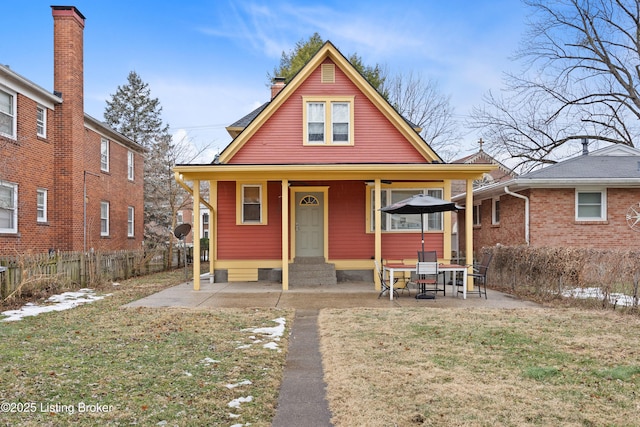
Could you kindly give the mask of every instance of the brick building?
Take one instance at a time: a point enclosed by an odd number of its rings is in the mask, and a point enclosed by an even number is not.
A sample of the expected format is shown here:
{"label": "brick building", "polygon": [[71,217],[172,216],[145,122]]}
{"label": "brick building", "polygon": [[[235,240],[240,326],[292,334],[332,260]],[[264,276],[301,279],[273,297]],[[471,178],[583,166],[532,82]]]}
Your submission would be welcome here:
{"label": "brick building", "polygon": [[52,6],[54,26],[54,92],[46,90],[5,66],[0,66],[0,254],[37,253],[52,250],[69,251],[138,249],[142,247],[143,231],[143,180],[144,148],[84,112],[84,82],[83,45],[84,16],[74,7]]}
{"label": "brick building", "polygon": [[[640,249],[640,150],[626,146],[614,145],[589,153],[585,141],[582,155],[509,180],[478,188],[473,191],[473,241],[476,254],[480,248],[497,245],[565,246],[581,248],[608,249]],[[452,198],[456,203],[465,205],[465,194]],[[464,245],[464,233],[460,233],[460,244]],[[463,224],[465,218],[461,215],[459,219]],[[462,223],[460,230],[466,229]]]}

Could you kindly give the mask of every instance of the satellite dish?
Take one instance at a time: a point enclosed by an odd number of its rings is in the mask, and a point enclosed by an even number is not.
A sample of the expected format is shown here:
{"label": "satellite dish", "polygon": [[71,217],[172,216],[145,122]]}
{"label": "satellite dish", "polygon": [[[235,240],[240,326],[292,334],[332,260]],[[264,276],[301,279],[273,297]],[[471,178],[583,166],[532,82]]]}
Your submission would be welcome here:
{"label": "satellite dish", "polygon": [[188,235],[191,229],[191,225],[187,223],[184,223],[180,225],[174,230],[174,234],[176,238],[181,239]]}

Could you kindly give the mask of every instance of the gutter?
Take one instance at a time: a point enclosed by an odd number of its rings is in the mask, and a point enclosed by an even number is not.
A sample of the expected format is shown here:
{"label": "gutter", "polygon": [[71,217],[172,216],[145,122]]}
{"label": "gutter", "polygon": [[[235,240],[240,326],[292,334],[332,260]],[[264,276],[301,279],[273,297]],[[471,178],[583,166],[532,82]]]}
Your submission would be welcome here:
{"label": "gutter", "polygon": [[528,247],[530,243],[530,225],[529,202],[529,198],[523,195],[512,192],[509,190],[508,186],[504,186],[504,190],[506,194],[525,200],[525,242]]}

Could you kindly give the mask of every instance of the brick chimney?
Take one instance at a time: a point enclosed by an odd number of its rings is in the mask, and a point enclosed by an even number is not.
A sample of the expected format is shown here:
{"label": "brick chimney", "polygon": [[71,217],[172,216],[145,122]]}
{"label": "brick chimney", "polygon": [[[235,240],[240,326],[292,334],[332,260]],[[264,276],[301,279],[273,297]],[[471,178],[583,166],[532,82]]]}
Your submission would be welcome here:
{"label": "brick chimney", "polygon": [[54,91],[60,94],[63,100],[62,104],[57,106],[54,111],[54,120],[55,168],[56,172],[54,193],[55,213],[52,221],[58,232],[58,249],[68,251],[81,251],[83,239],[84,204],[83,195],[85,125],[84,127],[83,36],[85,17],[73,6],[51,6],[54,23]]}
{"label": "brick chimney", "polygon": [[275,97],[285,86],[285,78],[283,77],[276,77],[273,79],[273,83],[271,87],[271,99],[275,98]]}

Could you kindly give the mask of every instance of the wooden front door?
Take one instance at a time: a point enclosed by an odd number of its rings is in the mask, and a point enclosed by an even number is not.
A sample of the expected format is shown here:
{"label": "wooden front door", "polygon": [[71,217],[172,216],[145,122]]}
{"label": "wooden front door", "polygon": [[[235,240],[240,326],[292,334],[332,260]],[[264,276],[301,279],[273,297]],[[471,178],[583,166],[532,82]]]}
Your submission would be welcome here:
{"label": "wooden front door", "polygon": [[319,257],[324,256],[324,220],[323,193],[317,192],[296,192],[295,201],[296,210],[295,239],[296,244],[295,253],[295,257]]}

